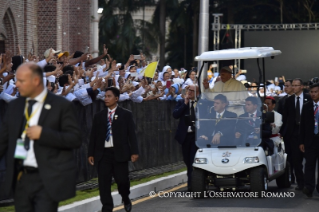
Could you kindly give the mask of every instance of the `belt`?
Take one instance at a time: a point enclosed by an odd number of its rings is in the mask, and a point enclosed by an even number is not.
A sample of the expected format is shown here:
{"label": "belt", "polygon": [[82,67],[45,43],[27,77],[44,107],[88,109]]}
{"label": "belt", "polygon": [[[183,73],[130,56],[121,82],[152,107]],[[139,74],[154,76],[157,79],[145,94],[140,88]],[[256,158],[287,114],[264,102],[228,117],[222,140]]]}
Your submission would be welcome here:
{"label": "belt", "polygon": [[23,173],[27,174],[38,173],[39,171],[39,169],[34,167],[30,167],[24,166],[22,169]]}
{"label": "belt", "polygon": [[271,138],[280,136],[280,134],[273,134],[272,133]]}

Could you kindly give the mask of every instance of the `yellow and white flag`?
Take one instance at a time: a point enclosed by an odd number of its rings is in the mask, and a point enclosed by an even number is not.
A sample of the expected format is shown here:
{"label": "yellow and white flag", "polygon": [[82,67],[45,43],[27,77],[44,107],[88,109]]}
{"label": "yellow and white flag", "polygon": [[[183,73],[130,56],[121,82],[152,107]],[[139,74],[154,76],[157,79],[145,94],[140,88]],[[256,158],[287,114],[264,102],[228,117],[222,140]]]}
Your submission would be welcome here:
{"label": "yellow and white flag", "polygon": [[157,62],[153,62],[148,65],[145,70],[145,77],[154,78],[155,73],[157,68],[158,62],[157,60]]}

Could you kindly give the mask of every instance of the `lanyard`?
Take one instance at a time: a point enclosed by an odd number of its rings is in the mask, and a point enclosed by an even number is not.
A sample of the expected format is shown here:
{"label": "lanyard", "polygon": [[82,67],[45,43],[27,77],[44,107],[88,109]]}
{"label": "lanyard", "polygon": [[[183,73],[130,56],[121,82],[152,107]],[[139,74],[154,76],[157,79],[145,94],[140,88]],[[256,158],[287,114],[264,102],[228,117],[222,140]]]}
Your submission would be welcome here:
{"label": "lanyard", "polygon": [[[221,114],[220,118],[216,119],[216,124],[214,125],[217,125],[222,118],[224,116],[222,115]],[[219,114],[220,114],[220,113],[219,112]]]}
{"label": "lanyard", "polygon": [[[27,106],[25,108],[25,113],[26,123],[25,128],[23,132],[24,136],[26,133],[27,128],[28,130],[29,124],[29,123],[32,117],[34,117],[34,116],[37,112],[40,109],[41,105],[38,105],[38,106],[29,116],[27,108],[28,108],[28,107],[27,103],[28,105],[29,103],[28,104],[26,99],[26,104]],[[47,96],[46,94],[45,96],[40,103],[44,102]]]}

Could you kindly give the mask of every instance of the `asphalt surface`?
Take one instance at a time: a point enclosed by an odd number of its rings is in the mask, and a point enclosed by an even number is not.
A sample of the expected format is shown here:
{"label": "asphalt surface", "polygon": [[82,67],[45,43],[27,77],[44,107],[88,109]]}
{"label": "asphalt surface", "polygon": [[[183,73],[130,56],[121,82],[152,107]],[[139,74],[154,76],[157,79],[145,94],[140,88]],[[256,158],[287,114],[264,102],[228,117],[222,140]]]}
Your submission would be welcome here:
{"label": "asphalt surface", "polygon": [[[213,211],[230,212],[251,212],[249,211],[258,212],[297,211],[319,212],[319,194],[315,190],[312,199],[308,198],[300,191],[295,191],[296,184],[294,184],[288,189],[278,189],[274,180],[268,184],[268,193],[266,193],[269,197],[263,198],[247,198],[243,197],[239,198],[210,198],[209,196],[217,195],[217,193],[213,193],[207,194],[207,197],[202,199],[195,199],[191,197],[160,197],[149,198],[143,202],[143,199],[137,201],[142,201],[134,205],[133,206],[132,212],[209,212]],[[270,197],[270,196],[276,194],[284,194],[295,197]],[[186,194],[186,187],[184,187],[172,192],[180,192]],[[246,192],[249,192],[249,188],[245,188],[233,193],[235,193]],[[116,211],[125,212],[125,210],[123,209]],[[161,196],[165,195],[161,193]]]}

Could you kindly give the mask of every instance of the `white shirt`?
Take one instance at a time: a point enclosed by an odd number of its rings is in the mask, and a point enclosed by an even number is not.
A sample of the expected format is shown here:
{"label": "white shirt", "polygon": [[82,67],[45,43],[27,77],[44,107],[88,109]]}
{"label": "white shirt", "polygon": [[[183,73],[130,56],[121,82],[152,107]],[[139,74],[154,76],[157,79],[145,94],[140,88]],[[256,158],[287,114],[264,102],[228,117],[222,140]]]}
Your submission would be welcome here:
{"label": "white shirt", "polygon": [[[304,97],[303,92],[299,95],[300,99],[299,97],[300,110],[300,114],[301,114],[303,105],[303,101]],[[295,107],[297,103],[297,97],[299,96],[295,95]]]}
{"label": "white shirt", "polygon": [[[108,148],[113,147],[113,140],[112,131],[112,127],[110,131],[110,136],[109,141],[105,141],[105,146],[103,147]],[[115,108],[111,110],[108,108],[108,114],[107,121],[109,121],[109,113],[112,112],[111,117],[112,123],[113,121],[114,115],[117,108],[117,105]]]}
{"label": "white shirt", "polygon": [[[39,118],[43,107],[44,99],[48,92],[46,87],[38,96],[33,99],[37,101],[33,106],[32,109],[32,113],[35,112],[35,113],[31,118],[29,122],[29,127],[38,125]],[[30,140],[30,147],[27,153],[27,156],[23,163],[24,166],[34,167],[37,168],[38,166],[34,152],[34,141],[32,140]],[[26,103],[25,108],[25,110],[28,105]],[[31,99],[29,98],[27,98],[27,101]],[[25,136],[21,136],[22,138]]]}
{"label": "white shirt", "polygon": [[47,63],[46,59],[44,59],[40,61],[36,64],[42,68],[44,68],[47,64]]}
{"label": "white shirt", "polygon": [[184,89],[189,85],[194,85],[194,82],[190,79],[192,78],[188,78],[184,83],[182,86],[182,89]]}
{"label": "white shirt", "polygon": [[133,92],[132,93],[130,97],[130,99],[134,102],[142,103],[141,102],[143,101],[143,97],[140,95],[143,95],[145,93],[145,89],[141,86],[140,88]]}
{"label": "white shirt", "polygon": [[276,91],[276,90],[280,91],[281,89],[281,87],[279,86],[275,86],[274,90]]}
{"label": "white shirt", "polygon": [[219,118],[222,118],[225,111],[225,109],[223,112],[219,113],[217,112],[216,113],[216,117],[217,119],[219,114],[220,114],[220,117]]}
{"label": "white shirt", "polygon": [[246,80],[246,76],[244,75],[239,75],[236,79],[237,81],[241,81]]}
{"label": "white shirt", "polygon": [[[251,114],[253,114],[252,118],[253,117],[257,117],[257,109],[254,113],[248,113],[248,114],[250,118]],[[253,121],[257,120],[255,119],[257,118],[253,118]]]}
{"label": "white shirt", "polygon": [[272,134],[278,134],[282,125],[282,115],[279,113],[275,111],[271,111],[274,112],[274,123],[276,126],[277,127],[272,127]]}

